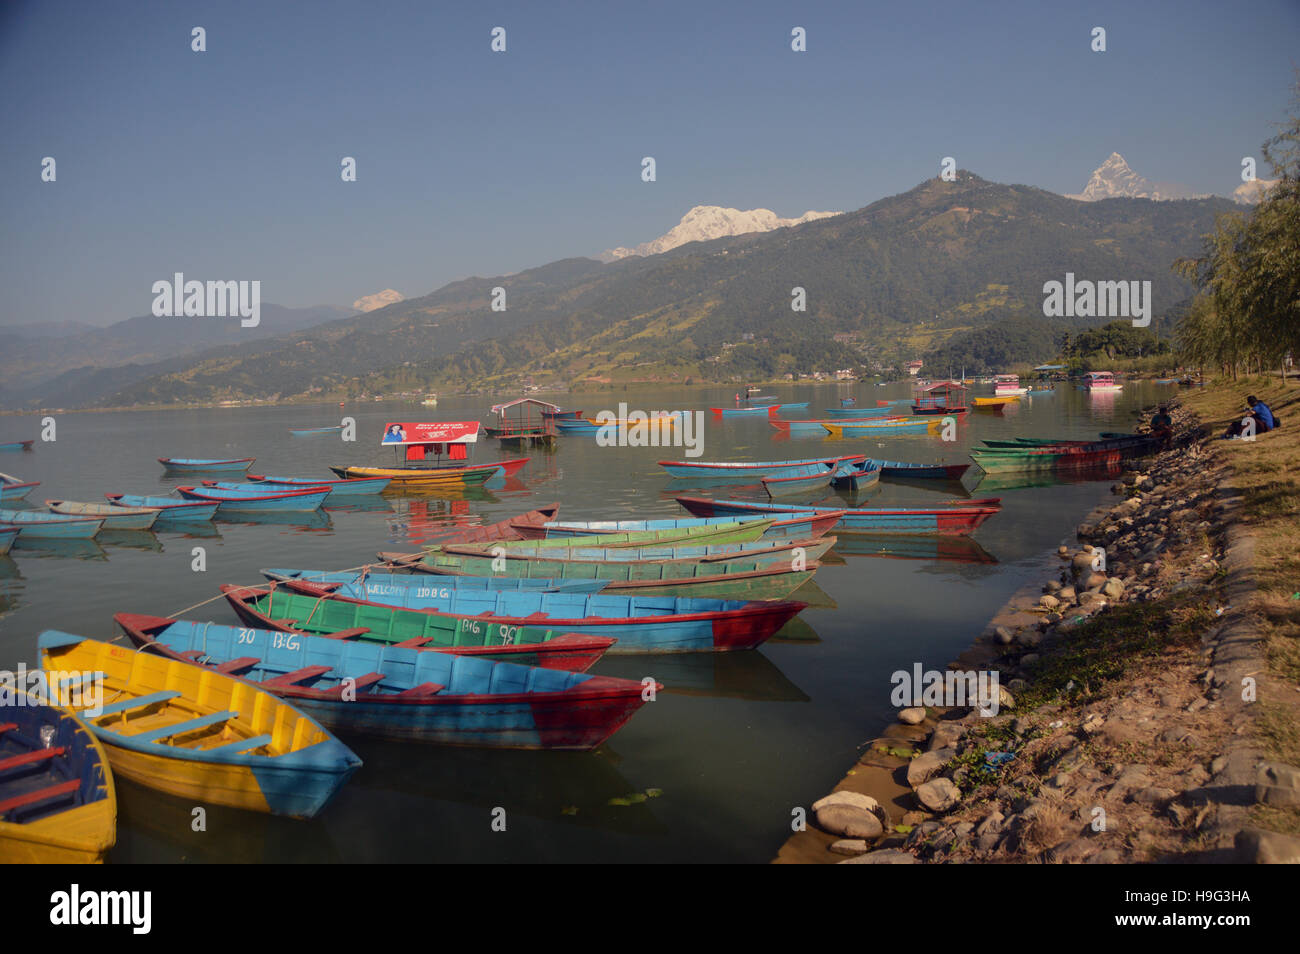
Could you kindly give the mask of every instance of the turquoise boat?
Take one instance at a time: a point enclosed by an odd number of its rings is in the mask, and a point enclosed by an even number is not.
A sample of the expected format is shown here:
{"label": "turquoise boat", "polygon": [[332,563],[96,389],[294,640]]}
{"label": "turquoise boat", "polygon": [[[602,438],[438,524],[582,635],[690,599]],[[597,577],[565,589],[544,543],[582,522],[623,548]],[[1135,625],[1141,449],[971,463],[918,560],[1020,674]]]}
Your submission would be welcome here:
{"label": "turquoise boat", "polygon": [[503,577],[449,576],[434,580],[428,575],[419,575],[348,571],[338,572],[283,568],[271,568],[258,571],[269,581],[276,582],[295,580],[347,588],[347,594],[364,599],[380,599],[414,591],[418,596],[451,595],[451,590],[512,590],[519,591],[596,593],[605,588],[609,581],[596,579],[539,579]]}
{"label": "turquoise boat", "polygon": [[87,539],[95,536],[101,530],[103,523],[102,519],[90,517],[76,517],[37,511],[22,511],[6,509],[0,509],[0,524],[21,529],[20,538],[25,541],[30,538]]}
{"label": "turquoise boat", "polygon": [[0,554],[4,554],[9,552],[13,543],[18,536],[20,532],[19,528],[4,525],[0,525]]}
{"label": "turquoise boat", "polygon": [[[294,490],[325,487],[329,489],[331,498],[346,496],[380,494],[390,486],[392,478],[388,477],[366,478],[350,478],[314,480],[309,478],[294,478],[248,474],[247,479],[262,486]],[[217,485],[240,487],[245,485],[221,483]]]}
{"label": "turquoise boat", "polygon": [[187,500],[165,496],[148,496],[110,493],[104,495],[113,505],[128,508],[147,508],[157,510],[159,522],[210,521],[215,515],[219,504]]}
{"label": "turquoise boat", "polygon": [[0,500],[17,500],[25,498],[34,487],[39,486],[39,481],[24,482],[19,478],[0,473]]}
{"label": "turquoise boat", "polygon": [[305,488],[290,490],[262,487],[256,484],[247,485],[229,484],[206,484],[203,488],[181,486],[177,490],[184,498],[209,503],[217,502],[219,512],[246,512],[279,511],[309,512],[318,510],[330,491],[325,488]]}
{"label": "turquoise boat", "polygon": [[254,462],[256,458],[232,459],[158,458],[167,475],[183,475],[218,472],[246,472]]}
{"label": "turquoise boat", "polygon": [[657,462],[674,478],[706,478],[712,480],[722,478],[757,482],[763,478],[808,477],[824,473],[828,476],[844,462],[865,462],[866,456],[836,456],[823,458],[776,461],[736,462],[670,461]]}

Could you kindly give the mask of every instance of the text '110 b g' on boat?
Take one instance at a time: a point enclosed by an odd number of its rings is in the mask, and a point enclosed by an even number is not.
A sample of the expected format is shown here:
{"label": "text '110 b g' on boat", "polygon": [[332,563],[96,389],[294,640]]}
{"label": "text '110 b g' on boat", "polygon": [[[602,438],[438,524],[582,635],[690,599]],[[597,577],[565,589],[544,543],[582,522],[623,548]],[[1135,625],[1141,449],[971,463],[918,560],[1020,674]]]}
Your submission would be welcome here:
{"label": "text '110 b g' on boat", "polygon": [[329,467],[339,478],[390,478],[389,489],[423,492],[479,486],[497,478],[511,477],[529,461],[527,457],[475,465],[467,464],[470,448],[477,443],[481,425],[476,421],[462,422],[391,422],[385,425],[380,445],[403,451],[403,456],[396,465],[389,467],[365,466]]}

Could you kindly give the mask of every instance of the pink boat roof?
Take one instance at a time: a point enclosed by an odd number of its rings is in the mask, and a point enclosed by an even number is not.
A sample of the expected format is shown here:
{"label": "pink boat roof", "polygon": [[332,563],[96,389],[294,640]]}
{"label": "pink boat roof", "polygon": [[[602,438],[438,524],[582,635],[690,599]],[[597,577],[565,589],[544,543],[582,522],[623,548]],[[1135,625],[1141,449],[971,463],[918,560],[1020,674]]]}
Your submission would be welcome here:
{"label": "pink boat roof", "polygon": [[428,444],[432,443],[465,444],[477,442],[480,425],[476,420],[466,422],[428,422],[424,423],[398,422],[386,423],[381,438],[381,446],[403,446],[409,444]]}

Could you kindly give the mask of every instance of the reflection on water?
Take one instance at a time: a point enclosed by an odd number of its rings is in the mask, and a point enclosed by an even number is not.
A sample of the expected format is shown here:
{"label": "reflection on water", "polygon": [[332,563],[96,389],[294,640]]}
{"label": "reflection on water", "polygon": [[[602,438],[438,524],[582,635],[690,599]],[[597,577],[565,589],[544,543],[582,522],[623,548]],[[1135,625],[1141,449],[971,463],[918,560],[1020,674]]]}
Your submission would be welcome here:
{"label": "reflection on water", "polygon": [[[208,807],[207,833],[192,831],[191,806],[122,780],[117,861],[767,861],[788,832],[790,807],[820,796],[840,779],[859,743],[891,720],[889,673],[920,663],[940,669],[969,645],[970,638],[1107,492],[1111,477],[1079,474],[983,483],[973,468],[962,483],[884,479],[866,494],[817,493],[832,505],[923,506],[997,489],[1004,508],[971,538],[841,535],[812,582],[795,595],[811,605],[756,652],[607,659],[595,664],[594,673],[659,679],[666,687],[596,753],[498,752],[346,739],[366,763],[317,821],[300,822]],[[154,533],[105,536],[101,541],[27,541],[0,559],[0,669],[34,660],[37,633],[49,628],[113,639],[113,612],[170,613],[200,604],[188,618],[236,622],[216,590],[222,582],[258,583],[262,566],[338,568],[372,564],[376,550],[413,550],[446,534],[558,501],[565,520],[685,517],[673,496],[701,490],[699,481],[671,483],[656,461],[685,455],[674,448],[604,448],[585,437],[561,437],[555,454],[532,453],[529,465],[494,488],[334,501],[320,514],[222,515],[216,523],[158,524]],[[388,419],[483,420],[491,398],[442,398],[436,411],[379,402],[346,408],[358,421],[358,445],[329,436],[294,442],[286,430],[313,419],[334,420],[337,408],[270,407],[62,415],[58,440],[13,460],[5,469],[41,483],[40,499],[98,500],[107,490],[164,493],[194,480],[163,478],[156,457],[257,457],[256,472],[329,475],[328,465],[366,464]],[[781,441],[763,418],[706,418],[703,460],[764,459],[854,453],[916,463],[963,460],[971,443],[1022,436],[1087,439],[1104,430],[1129,430],[1145,389],[1131,386],[1105,402],[1072,390],[1025,402],[1014,416],[970,415],[952,445],[931,434]],[[565,405],[695,408],[730,405],[734,388],[700,392],[631,388],[614,396],[565,396]],[[782,399],[833,408],[847,388],[778,387]],[[852,389],[864,407],[908,392],[893,387]],[[762,487],[717,483],[701,493],[764,498]],[[474,462],[523,456],[484,441]],[[492,809],[506,809],[507,832],[491,829]],[[208,572],[194,571],[191,550],[202,544]]]}

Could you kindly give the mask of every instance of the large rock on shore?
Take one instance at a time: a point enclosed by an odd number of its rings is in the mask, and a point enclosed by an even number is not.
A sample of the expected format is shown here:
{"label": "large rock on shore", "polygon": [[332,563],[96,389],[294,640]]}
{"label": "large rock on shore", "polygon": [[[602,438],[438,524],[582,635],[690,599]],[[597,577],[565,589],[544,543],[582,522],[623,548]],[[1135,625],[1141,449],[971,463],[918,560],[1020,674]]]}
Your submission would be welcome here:
{"label": "large rock on shore", "polygon": [[850,839],[874,840],[883,834],[884,811],[876,800],[868,795],[847,791],[839,791],[820,799],[812,806],[818,826],[828,832]]}
{"label": "large rock on shore", "polygon": [[949,779],[940,777],[927,782],[918,787],[916,791],[917,797],[926,808],[934,812],[941,813],[945,812],[957,805],[961,797],[960,789]]}

